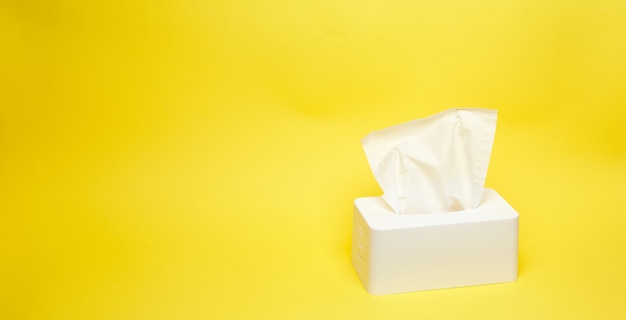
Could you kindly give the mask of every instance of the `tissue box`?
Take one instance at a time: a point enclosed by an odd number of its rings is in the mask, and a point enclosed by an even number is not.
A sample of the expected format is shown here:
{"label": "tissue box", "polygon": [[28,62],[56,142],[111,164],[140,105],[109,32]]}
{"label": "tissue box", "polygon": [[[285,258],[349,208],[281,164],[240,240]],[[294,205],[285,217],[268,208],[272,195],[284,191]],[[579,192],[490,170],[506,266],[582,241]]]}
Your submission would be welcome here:
{"label": "tissue box", "polygon": [[484,199],[480,206],[474,209],[442,213],[410,215],[396,215],[381,197],[364,197],[355,200],[352,253],[352,262],[364,286],[369,293],[376,295],[516,281],[517,277],[518,251],[518,214],[498,193],[491,189],[485,189]]}

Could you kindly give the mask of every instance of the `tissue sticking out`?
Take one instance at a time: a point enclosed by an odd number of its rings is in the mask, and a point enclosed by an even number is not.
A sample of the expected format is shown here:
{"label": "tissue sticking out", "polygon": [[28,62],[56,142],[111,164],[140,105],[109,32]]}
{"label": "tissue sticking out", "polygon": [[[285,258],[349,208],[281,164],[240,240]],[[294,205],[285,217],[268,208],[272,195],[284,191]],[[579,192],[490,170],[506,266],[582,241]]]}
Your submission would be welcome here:
{"label": "tissue sticking out", "polygon": [[422,214],[448,212],[476,208],[482,201],[485,181],[495,134],[497,111],[493,110],[473,108],[458,108],[444,111],[426,118],[415,120],[370,133],[363,139],[362,143],[373,174],[384,193],[383,198],[390,206],[396,214]]}

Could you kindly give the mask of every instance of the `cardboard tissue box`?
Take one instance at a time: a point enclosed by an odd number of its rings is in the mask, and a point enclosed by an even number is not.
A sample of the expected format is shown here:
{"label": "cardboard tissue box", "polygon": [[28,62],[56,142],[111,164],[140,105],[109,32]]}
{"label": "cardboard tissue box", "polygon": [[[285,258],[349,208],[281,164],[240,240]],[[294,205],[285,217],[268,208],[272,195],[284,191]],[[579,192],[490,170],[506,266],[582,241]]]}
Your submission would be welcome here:
{"label": "cardboard tissue box", "polygon": [[384,193],[382,197],[364,197],[355,200],[352,251],[352,262],[364,286],[369,293],[377,295],[515,281],[517,277],[518,214],[495,190],[483,188],[495,131],[497,111],[481,109],[451,109],[425,119],[420,119],[372,133],[364,139],[363,145],[373,172]]}

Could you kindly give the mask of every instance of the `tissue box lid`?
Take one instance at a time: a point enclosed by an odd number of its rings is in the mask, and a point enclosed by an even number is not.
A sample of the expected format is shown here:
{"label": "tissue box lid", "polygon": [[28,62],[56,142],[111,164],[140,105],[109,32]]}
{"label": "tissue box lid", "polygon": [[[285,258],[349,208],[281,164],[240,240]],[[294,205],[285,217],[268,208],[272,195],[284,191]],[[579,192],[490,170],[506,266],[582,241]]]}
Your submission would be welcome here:
{"label": "tissue box lid", "polygon": [[517,219],[519,215],[494,189],[485,189],[484,198],[478,207],[473,209],[450,212],[427,214],[401,215],[394,214],[390,206],[380,197],[369,197],[357,198],[354,203],[356,207],[362,215],[366,223],[374,230],[386,230],[441,225],[470,223],[484,221]]}

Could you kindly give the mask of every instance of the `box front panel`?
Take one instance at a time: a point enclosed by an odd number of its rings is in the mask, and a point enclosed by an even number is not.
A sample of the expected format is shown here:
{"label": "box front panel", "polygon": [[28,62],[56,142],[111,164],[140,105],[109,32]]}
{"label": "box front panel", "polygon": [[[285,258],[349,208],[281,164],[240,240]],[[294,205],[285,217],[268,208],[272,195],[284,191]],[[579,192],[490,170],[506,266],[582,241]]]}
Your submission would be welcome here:
{"label": "box front panel", "polygon": [[380,294],[444,288],[514,281],[517,275],[517,219],[502,220],[390,230],[372,231],[370,248],[370,287]]}

